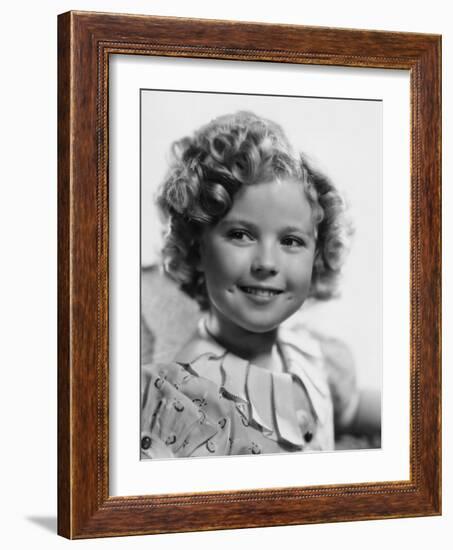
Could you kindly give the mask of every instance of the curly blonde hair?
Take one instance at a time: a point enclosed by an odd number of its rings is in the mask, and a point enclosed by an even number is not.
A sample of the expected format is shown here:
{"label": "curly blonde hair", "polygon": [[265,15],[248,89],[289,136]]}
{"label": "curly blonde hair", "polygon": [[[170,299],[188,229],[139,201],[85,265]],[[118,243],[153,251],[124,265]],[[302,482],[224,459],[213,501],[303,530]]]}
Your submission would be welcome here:
{"label": "curly blonde hair", "polygon": [[278,124],[249,112],[240,112],[219,117],[202,127],[191,137],[184,137],[172,145],[172,161],[167,175],[158,192],[157,203],[168,222],[162,253],[164,265],[168,274],[179,283],[181,289],[197,301],[203,310],[210,308],[203,275],[196,268],[199,258],[198,244],[201,233],[205,227],[216,225],[227,213],[233,204],[234,196],[242,186],[266,182],[278,178],[290,178],[300,182],[304,189],[313,212],[313,219],[317,229],[317,243],[309,297],[322,300],[335,296],[339,277],[352,231],[350,223],[346,216],[344,201],[338,191],[327,177],[310,166],[304,155],[295,155],[282,129]]}

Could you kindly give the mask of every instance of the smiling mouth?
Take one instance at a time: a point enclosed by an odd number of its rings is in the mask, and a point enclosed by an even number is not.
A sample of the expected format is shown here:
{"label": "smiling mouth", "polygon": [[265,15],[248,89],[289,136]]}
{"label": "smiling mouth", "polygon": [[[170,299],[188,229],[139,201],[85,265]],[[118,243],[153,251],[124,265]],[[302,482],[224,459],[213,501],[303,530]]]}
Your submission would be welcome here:
{"label": "smiling mouth", "polygon": [[283,290],[276,289],[272,288],[267,288],[247,286],[239,286],[240,290],[247,294],[265,298],[269,298],[283,293]]}

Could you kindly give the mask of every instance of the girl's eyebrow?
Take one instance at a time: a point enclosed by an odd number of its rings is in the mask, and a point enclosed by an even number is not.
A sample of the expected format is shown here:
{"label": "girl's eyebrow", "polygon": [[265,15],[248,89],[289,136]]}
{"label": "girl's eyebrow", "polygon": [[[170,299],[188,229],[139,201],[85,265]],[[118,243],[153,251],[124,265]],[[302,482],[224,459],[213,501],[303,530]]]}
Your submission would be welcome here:
{"label": "girl's eyebrow", "polygon": [[290,233],[297,232],[310,235],[310,233],[305,230],[301,227],[295,226],[287,226],[282,229],[282,233]]}
{"label": "girl's eyebrow", "polygon": [[219,223],[221,227],[223,226],[238,225],[244,226],[252,230],[257,230],[258,226],[252,222],[248,220],[237,218],[223,218]]}

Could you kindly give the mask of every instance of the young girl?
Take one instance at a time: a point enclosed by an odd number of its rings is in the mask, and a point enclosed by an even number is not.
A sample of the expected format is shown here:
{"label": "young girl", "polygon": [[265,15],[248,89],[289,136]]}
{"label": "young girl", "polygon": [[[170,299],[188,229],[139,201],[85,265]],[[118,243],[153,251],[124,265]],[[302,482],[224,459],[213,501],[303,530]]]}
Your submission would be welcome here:
{"label": "young girl", "polygon": [[317,336],[302,328],[290,331],[281,327],[282,323],[298,310],[308,298],[325,300],[333,296],[347,249],[350,232],[341,196],[326,177],[311,168],[303,157],[294,154],[281,127],[247,111],[216,118],[193,135],[175,143],[173,163],[158,196],[158,203],[168,220],[163,256],[167,273],[179,283],[181,289],[197,301],[204,314],[195,333],[171,364],[154,364],[143,367],[141,449],[143,458],[153,458],[271,453],[312,450],[333,450],[335,430],[362,427],[379,429],[379,407],[362,406],[349,351],[339,342]]}

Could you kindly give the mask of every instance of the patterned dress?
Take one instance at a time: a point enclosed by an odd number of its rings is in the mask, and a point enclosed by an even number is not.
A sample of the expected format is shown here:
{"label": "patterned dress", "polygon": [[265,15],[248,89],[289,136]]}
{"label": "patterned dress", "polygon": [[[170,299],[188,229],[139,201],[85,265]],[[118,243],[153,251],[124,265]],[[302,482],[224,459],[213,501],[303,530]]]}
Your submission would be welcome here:
{"label": "patterned dress", "polygon": [[[278,350],[283,360],[284,371],[276,372],[257,366],[229,352],[210,337],[205,328],[204,323],[200,322],[197,335],[206,341],[208,350],[197,355],[190,362],[146,365],[142,370],[141,453],[143,459],[156,458],[265,454],[300,451],[334,450],[334,421],[345,422],[354,415],[358,401],[358,394],[355,390],[353,364],[344,346],[336,340],[323,339],[302,328],[295,331],[279,329]],[[346,384],[349,391],[342,391],[340,386]]]}

